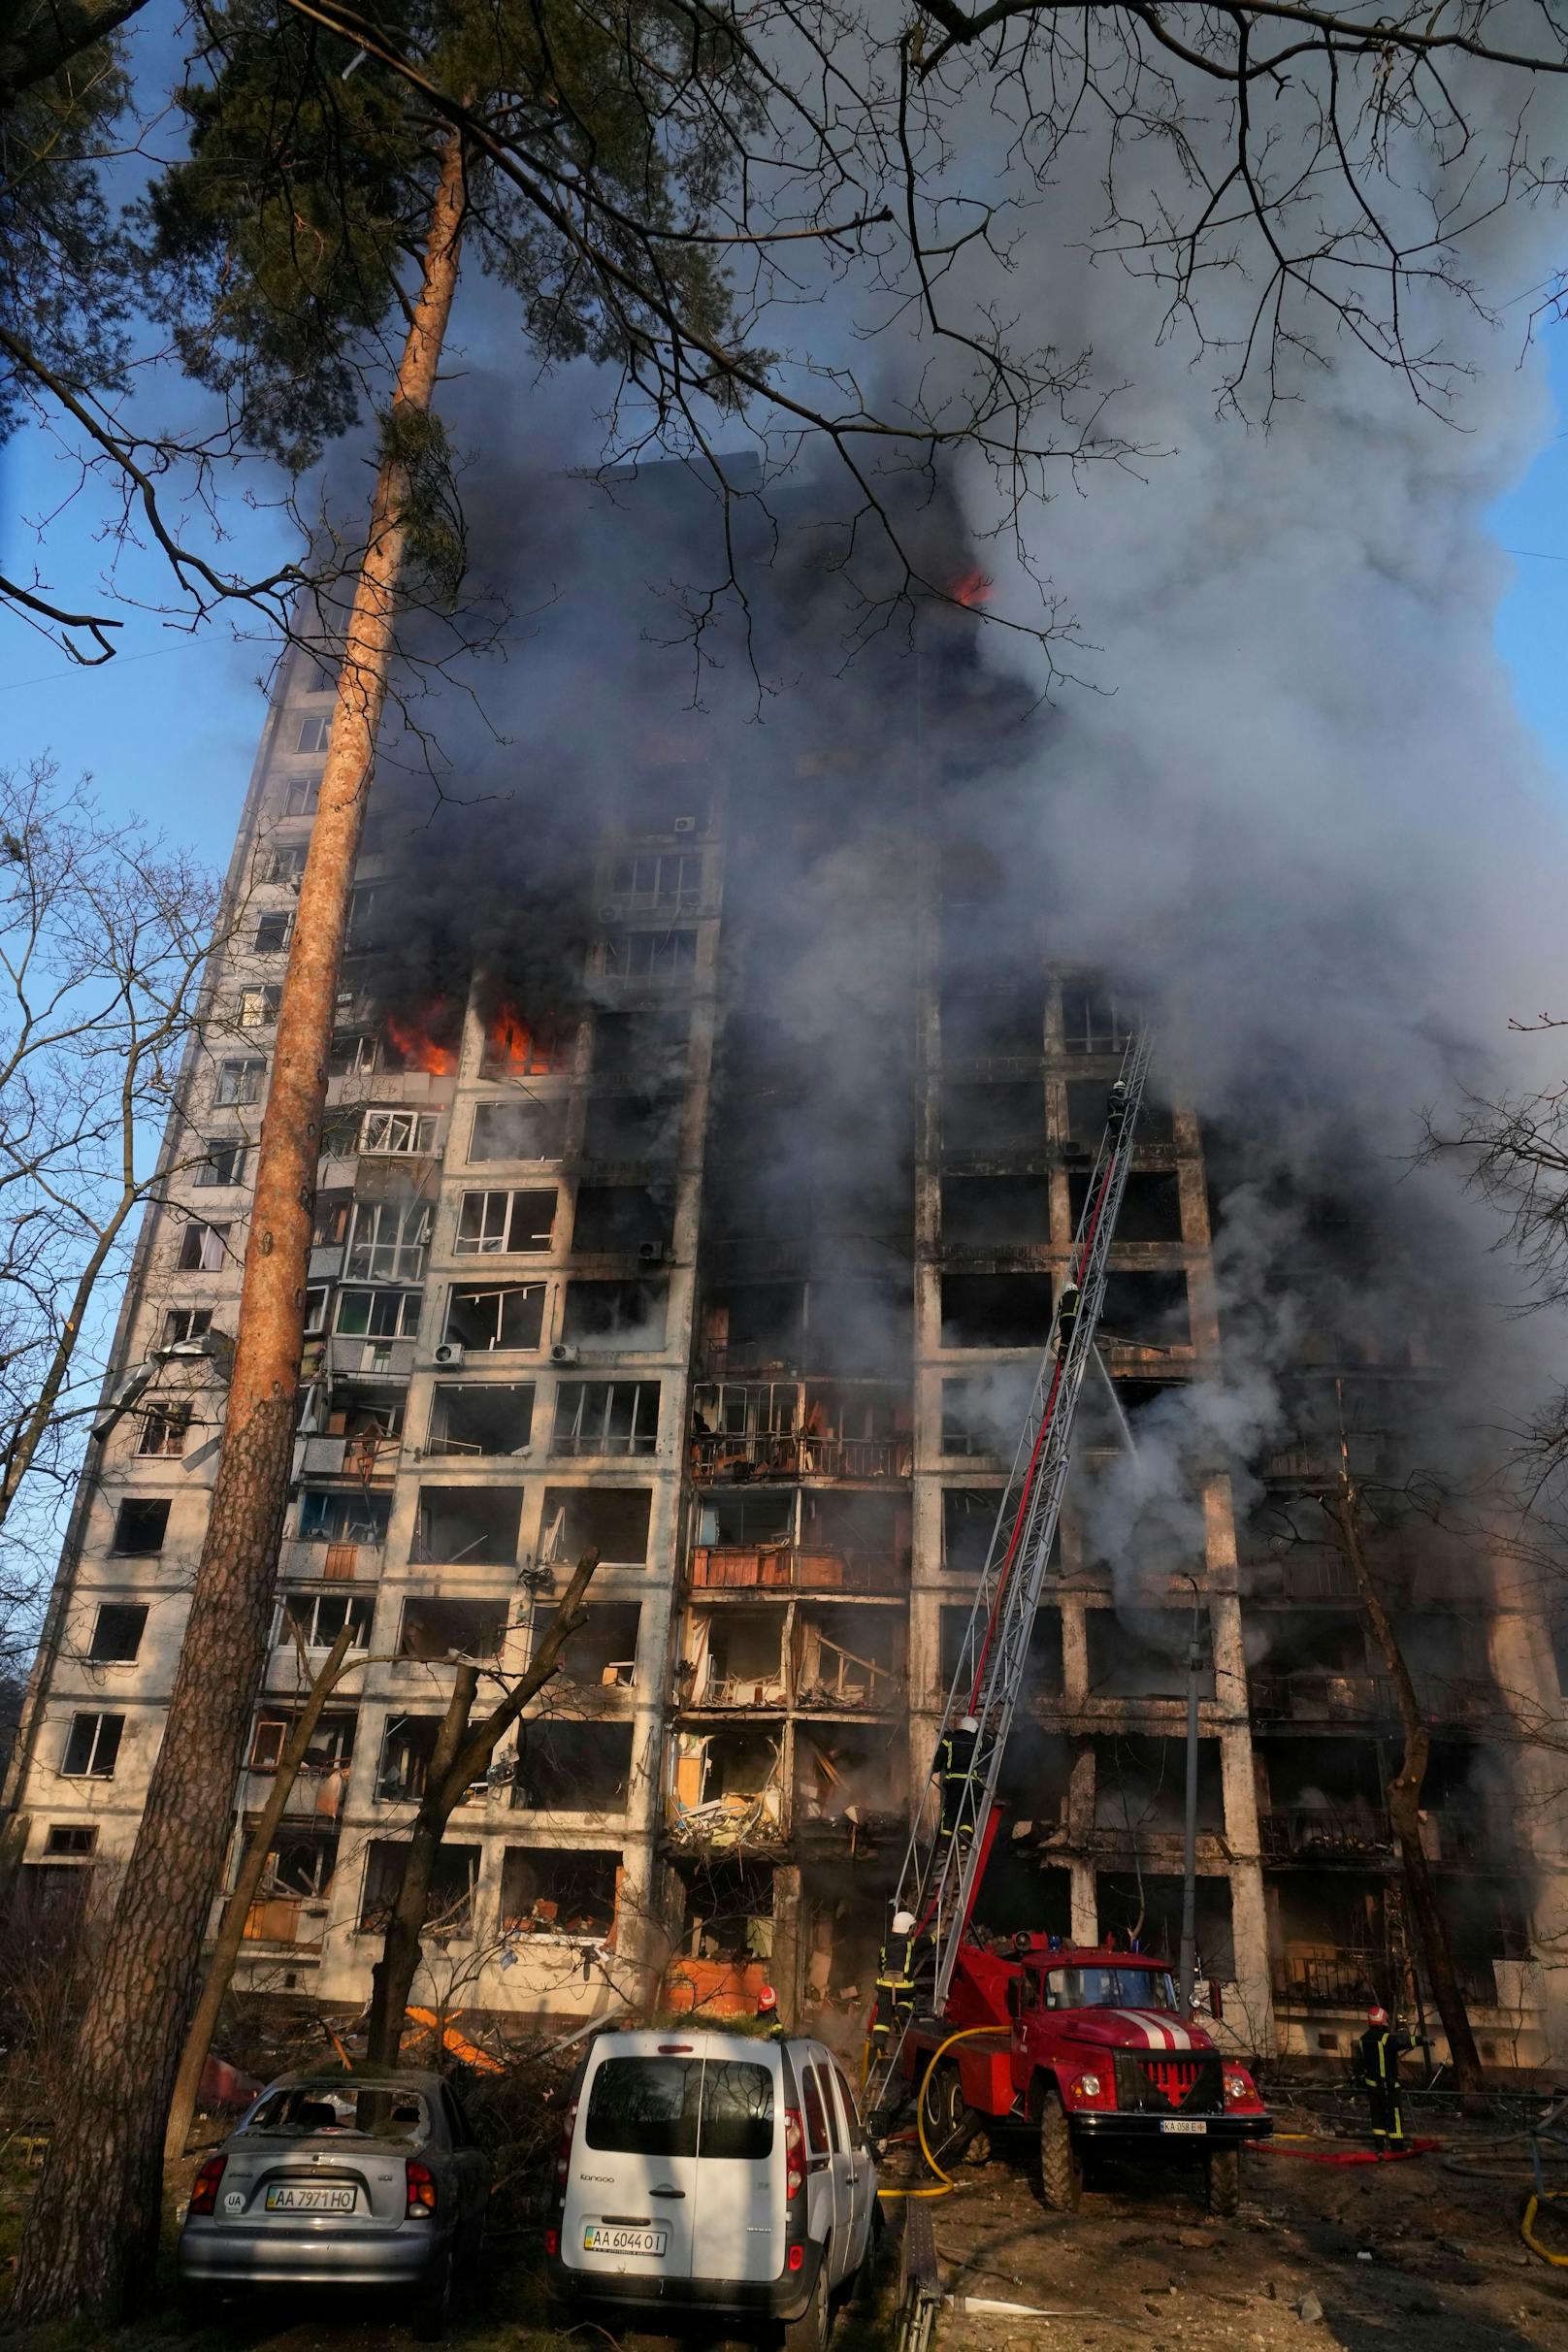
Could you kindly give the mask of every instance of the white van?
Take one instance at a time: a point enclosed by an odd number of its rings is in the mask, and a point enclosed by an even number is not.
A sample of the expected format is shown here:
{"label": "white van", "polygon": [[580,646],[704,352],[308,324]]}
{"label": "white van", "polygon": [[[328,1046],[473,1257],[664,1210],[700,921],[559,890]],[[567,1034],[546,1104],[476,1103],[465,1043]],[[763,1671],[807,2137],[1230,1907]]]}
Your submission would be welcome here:
{"label": "white van", "polygon": [[877,2176],[850,2086],[827,2047],[806,2038],[764,2039],[702,2029],[606,2031],[590,2047],[565,2126],[556,2171],[556,2209],[545,2240],[553,2286],[572,2303],[617,2314],[621,2325],[658,2325],[655,2313],[700,2313],[741,2324],[737,2332],[770,2336],[781,2326],[788,2352],[819,2352],[828,2339],[833,2300],[849,2292],[871,2254]]}

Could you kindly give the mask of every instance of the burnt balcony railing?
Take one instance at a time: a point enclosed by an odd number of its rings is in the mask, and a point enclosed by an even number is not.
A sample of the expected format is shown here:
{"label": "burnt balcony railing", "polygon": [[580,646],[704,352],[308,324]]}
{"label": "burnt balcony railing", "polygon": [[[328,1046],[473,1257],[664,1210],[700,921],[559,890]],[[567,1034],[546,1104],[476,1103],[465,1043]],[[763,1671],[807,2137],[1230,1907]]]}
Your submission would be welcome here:
{"label": "burnt balcony railing", "polygon": [[1321,1946],[1275,1956],[1270,1969],[1275,1999],[1298,2007],[1364,2008],[1370,2001],[1382,1997],[1377,1988],[1388,1977],[1384,1956],[1341,1947]]}
{"label": "burnt balcony railing", "polygon": [[248,1908],[243,1930],[244,1941],[286,1944],[302,1950],[319,1950],[325,1936],[326,1902],[295,1895],[273,1895],[256,1898]]}
{"label": "burnt balcony railing", "polygon": [[748,1548],[727,1547],[696,1547],[692,1552],[690,1582],[693,1590],[739,1588],[767,1591],[838,1591],[876,1595],[907,1594],[909,1580],[909,1563],[892,1555],[855,1552],[829,1552],[780,1545]]}
{"label": "burnt balcony railing", "polygon": [[1372,1722],[1394,1717],[1397,1713],[1392,1687],[1388,1679],[1370,1674],[1309,1669],[1279,1673],[1254,1673],[1249,1679],[1249,1709],[1256,1721],[1326,1722],[1342,1721]]}
{"label": "burnt balcony railing", "polygon": [[1259,1816],[1260,1849],[1265,1862],[1340,1862],[1379,1868],[1391,1860],[1394,1846],[1387,1816],[1371,1809],[1303,1807],[1275,1809]]}
{"label": "burnt balcony railing", "polygon": [[696,1434],[692,1441],[692,1474],[699,1485],[803,1478],[817,1478],[867,1482],[908,1478],[912,1468],[912,1452],[909,1437],[844,1438],[798,1432]]}

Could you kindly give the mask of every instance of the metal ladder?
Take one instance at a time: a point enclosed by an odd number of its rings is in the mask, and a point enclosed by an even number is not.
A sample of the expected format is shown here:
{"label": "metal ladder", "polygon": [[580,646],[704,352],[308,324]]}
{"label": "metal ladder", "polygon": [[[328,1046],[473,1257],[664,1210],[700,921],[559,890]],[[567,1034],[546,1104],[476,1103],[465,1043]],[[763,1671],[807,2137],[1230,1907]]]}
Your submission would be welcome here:
{"label": "metal ladder", "polygon": [[[1076,1403],[1094,1356],[1107,1270],[1148,1073],[1152,1037],[1145,1028],[1127,1043],[1070,1257],[1065,1290],[1076,1286],[1079,1303],[1063,1339],[1061,1299],[1001,1501],[938,1732],[937,1754],[950,1728],[971,1714],[979,1726],[952,1835],[942,1835],[939,1811],[931,1828],[921,1826],[927,1807],[922,1791],[900,1874],[895,1909],[909,1912],[928,1944],[919,1989],[941,2017],[989,1844],[988,1834],[1001,1764],[1026,1672],[1030,1636],[1060,1518]],[[895,2030],[866,2080],[866,2105],[874,2112],[892,2088],[908,2021]]]}

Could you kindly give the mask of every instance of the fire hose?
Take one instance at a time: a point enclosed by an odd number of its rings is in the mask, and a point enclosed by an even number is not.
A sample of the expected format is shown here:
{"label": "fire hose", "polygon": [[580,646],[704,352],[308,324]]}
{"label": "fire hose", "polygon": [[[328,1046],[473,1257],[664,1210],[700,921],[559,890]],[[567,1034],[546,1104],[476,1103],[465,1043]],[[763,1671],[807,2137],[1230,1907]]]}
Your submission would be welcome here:
{"label": "fire hose", "polygon": [[1444,2143],[1433,2138],[1415,2138],[1389,2149],[1369,2149],[1298,2145],[1290,2142],[1316,2140],[1316,2135],[1276,2134],[1254,2143],[1256,2151],[1325,2165],[1345,2167],[1387,2163],[1436,2152]]}
{"label": "fire hose", "polygon": [[937,2198],[957,2191],[960,2185],[945,2172],[932,2151],[927,2139],[925,2118],[927,2091],[939,2062],[948,2050],[960,2042],[985,2035],[1011,2034],[1011,2026],[990,2025],[963,2029],[948,2036],[934,2051],[920,2080],[916,2106],[916,2133],[921,2152],[940,2185],[906,2188],[879,2189],[879,2198],[890,2200],[922,2200]]}

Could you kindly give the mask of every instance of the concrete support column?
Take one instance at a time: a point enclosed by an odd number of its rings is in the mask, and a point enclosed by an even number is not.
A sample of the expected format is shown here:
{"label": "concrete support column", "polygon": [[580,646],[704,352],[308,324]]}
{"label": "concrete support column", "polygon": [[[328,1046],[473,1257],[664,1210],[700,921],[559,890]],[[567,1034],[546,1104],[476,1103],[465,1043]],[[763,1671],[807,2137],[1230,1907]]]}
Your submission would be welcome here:
{"label": "concrete support column", "polygon": [[775,1870],[773,1885],[773,1947],[768,1978],[778,1996],[780,2014],[787,2025],[794,2028],[800,2018],[803,1964],[800,1872],[797,1864],[782,1864]]}

